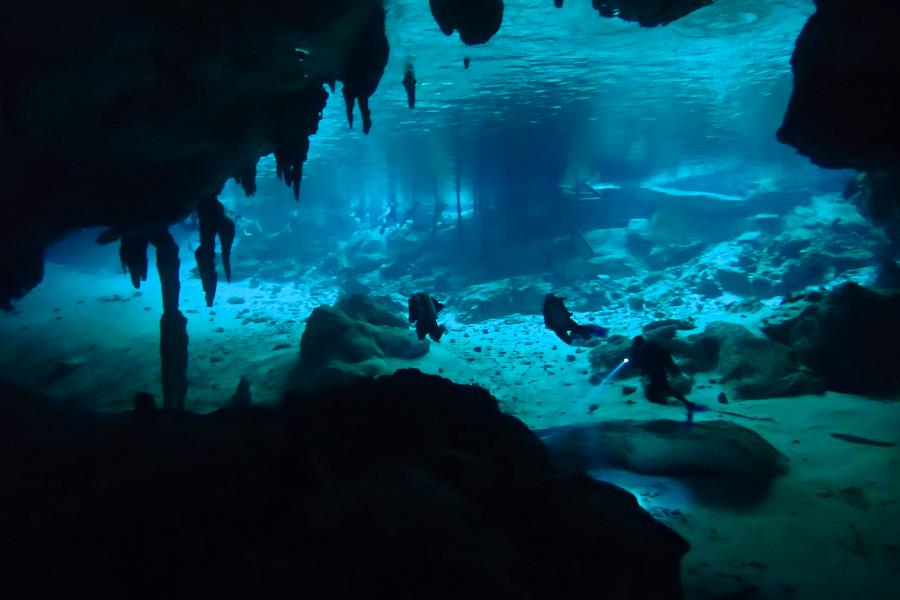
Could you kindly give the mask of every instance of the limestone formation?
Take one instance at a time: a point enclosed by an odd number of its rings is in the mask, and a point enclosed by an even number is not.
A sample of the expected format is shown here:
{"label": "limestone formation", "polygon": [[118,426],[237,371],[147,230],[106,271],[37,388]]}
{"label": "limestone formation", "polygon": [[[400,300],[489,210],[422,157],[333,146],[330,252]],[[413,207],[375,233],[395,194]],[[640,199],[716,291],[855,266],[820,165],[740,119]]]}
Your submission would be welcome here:
{"label": "limestone formation", "polygon": [[171,312],[164,312],[160,321],[160,338],[161,378],[163,394],[163,407],[169,409],[184,410],[187,393],[188,338],[186,328],[187,320],[179,310]]}
{"label": "limestone formation", "polygon": [[217,276],[215,262],[215,243],[218,236],[221,248],[222,261],[227,281],[231,279],[231,264],[230,260],[231,250],[235,235],[235,226],[232,220],[226,216],[224,206],[214,197],[208,197],[199,203],[197,211],[200,229],[200,244],[195,251],[195,257],[201,278],[207,306],[211,308],[215,296],[217,284]]}
{"label": "limestone formation", "polygon": [[137,289],[142,281],[146,281],[147,277],[148,265],[147,252],[149,242],[145,235],[139,234],[127,234],[122,236],[121,240],[119,253],[123,271],[130,275],[133,286]]}
{"label": "limestone formation", "polygon": [[363,133],[368,134],[372,124],[369,99],[374,93],[379,83],[388,60],[389,48],[384,29],[385,10],[378,4],[373,3],[362,20],[355,41],[351,47],[341,75],[343,82],[342,94],[344,99],[348,123],[352,128],[354,100],[358,105],[363,123]]}
{"label": "limestone formation", "polygon": [[847,283],[826,294],[808,294],[804,297],[788,299],[781,312],[760,325],[766,335],[791,348],[806,367],[827,383],[828,389],[845,393],[890,397],[900,391],[900,356],[897,352],[897,341],[900,337],[900,294],[882,294],[862,287],[854,283]]}

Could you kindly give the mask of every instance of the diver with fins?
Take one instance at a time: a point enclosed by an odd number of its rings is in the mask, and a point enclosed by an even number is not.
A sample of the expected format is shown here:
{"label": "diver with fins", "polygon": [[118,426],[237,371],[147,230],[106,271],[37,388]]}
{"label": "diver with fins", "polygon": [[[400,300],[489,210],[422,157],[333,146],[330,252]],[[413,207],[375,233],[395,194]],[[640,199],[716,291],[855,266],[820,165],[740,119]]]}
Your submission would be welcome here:
{"label": "diver with fins", "polygon": [[572,314],[565,306],[562,298],[548,292],[544,299],[542,311],[546,328],[554,332],[564,343],[572,345],[573,341],[580,340],[585,341],[595,337],[605,337],[608,332],[607,328],[597,325],[581,325],[572,320]]}
{"label": "diver with fins", "polygon": [[642,376],[642,382],[646,399],[653,403],[666,404],[668,398],[673,398],[683,403],[688,411],[687,423],[693,423],[693,413],[707,410],[704,406],[690,401],[680,392],[674,389],[669,382],[668,375],[676,375],[681,374],[681,370],[673,360],[671,352],[657,341],[645,339],[641,334],[632,339],[628,361],[638,368]]}
{"label": "diver with fins", "polygon": [[426,293],[421,292],[411,295],[408,299],[409,323],[415,323],[416,332],[418,339],[423,340],[427,334],[436,342],[439,342],[441,337],[447,330],[444,325],[438,325],[437,320],[437,315],[445,306]]}

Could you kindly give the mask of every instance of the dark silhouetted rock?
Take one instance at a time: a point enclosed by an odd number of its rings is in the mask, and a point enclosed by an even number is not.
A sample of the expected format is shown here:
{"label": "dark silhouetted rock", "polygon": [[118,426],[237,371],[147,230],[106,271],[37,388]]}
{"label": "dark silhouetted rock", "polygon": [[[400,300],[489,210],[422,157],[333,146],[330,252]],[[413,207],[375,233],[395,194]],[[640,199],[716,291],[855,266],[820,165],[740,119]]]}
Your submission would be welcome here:
{"label": "dark silhouetted rock", "polygon": [[135,428],[128,414],[57,412],[2,388],[3,418],[0,422],[5,468],[0,488],[4,545],[16,549],[0,566],[6,585],[48,598],[87,584],[98,597],[112,597],[140,581],[142,593],[153,597],[230,596],[243,589],[267,598],[292,590],[306,597],[334,599],[403,597],[411,592],[425,600],[491,597],[495,600],[570,600],[598,587],[609,597],[663,600],[681,599],[680,562],[689,544],[640,508],[632,495],[612,485],[554,470],[539,439],[518,420],[499,411],[497,401],[484,390],[410,370],[311,398],[288,397],[283,408],[259,407],[201,415],[161,410],[143,427]]}
{"label": "dark silhouetted rock", "polygon": [[863,171],[896,170],[900,164],[900,115],[896,108],[900,103],[900,38],[897,34],[897,25],[900,21],[900,4],[892,0],[875,0],[863,3],[844,0],[816,0],[817,11],[809,18],[798,38],[791,61],[794,77],[793,90],[782,126],[777,133],[779,141],[791,145],[818,165],[831,168],[851,168]]}
{"label": "dark silhouetted rock", "polygon": [[160,322],[160,338],[161,376],[163,395],[163,406],[168,409],[184,410],[187,391],[188,336],[186,328],[187,320],[179,310],[163,313]]}

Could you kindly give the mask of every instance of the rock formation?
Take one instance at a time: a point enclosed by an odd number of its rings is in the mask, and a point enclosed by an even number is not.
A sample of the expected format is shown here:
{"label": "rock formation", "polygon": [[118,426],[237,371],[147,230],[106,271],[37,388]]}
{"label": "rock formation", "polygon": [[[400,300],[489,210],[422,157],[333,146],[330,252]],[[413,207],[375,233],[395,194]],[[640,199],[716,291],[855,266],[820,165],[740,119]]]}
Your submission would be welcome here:
{"label": "rock formation", "polygon": [[778,141],[791,145],[818,165],[830,168],[851,168],[863,171],[895,171],[900,168],[900,113],[896,110],[900,102],[900,38],[897,34],[897,25],[900,21],[900,4],[892,0],[878,0],[862,3],[845,0],[815,0],[816,10],[798,37],[791,61],[794,77],[794,87],[781,128],[777,132]]}
{"label": "rock formation", "polygon": [[742,504],[760,500],[766,493],[772,480],[786,470],[787,458],[758,434],[739,425],[725,421],[700,421],[687,431],[683,422],[667,420],[645,421],[613,421],[556,427],[535,432],[547,446],[552,462],[562,468],[578,470],[621,469],[640,474],[675,478],[688,484],[704,498]]}
{"label": "rock formation", "polygon": [[294,377],[293,388],[307,393],[337,384],[342,384],[360,377],[372,377],[388,372],[384,360],[389,358],[412,359],[422,356],[428,352],[430,345],[427,340],[417,340],[405,320],[392,310],[393,305],[381,300],[375,300],[356,294],[340,299],[333,307],[321,306],[314,309],[307,322],[300,341],[300,363]]}
{"label": "rock formation", "polygon": [[143,594],[178,598],[196,594],[227,597],[242,589],[268,598],[290,589],[298,596],[321,598],[401,597],[414,590],[415,597],[432,600],[485,597],[501,600],[559,600],[581,597],[585,590],[613,598],[669,600],[681,599],[680,563],[688,542],[641,509],[632,495],[611,485],[554,470],[539,439],[514,417],[499,412],[497,401],[484,390],[409,370],[309,399],[288,398],[284,408],[258,407],[199,415],[161,411],[138,424],[130,414],[61,413],[2,388],[5,474],[0,484],[0,520],[5,544],[16,549],[0,566],[5,584],[44,598],[88,585],[98,597],[114,596],[140,582]]}
{"label": "rock formation", "polygon": [[769,337],[792,348],[803,364],[824,381],[830,390],[847,393],[880,396],[890,396],[900,391],[900,355],[897,351],[897,341],[900,337],[900,294],[881,294],[848,282],[828,294],[814,293],[797,298],[788,299],[781,313],[766,321],[761,327]]}
{"label": "rock formation", "polygon": [[226,216],[224,206],[214,197],[209,197],[200,202],[197,209],[200,233],[200,244],[194,253],[201,279],[205,296],[206,304],[209,308],[213,305],[217,284],[217,276],[215,264],[215,241],[218,236],[220,242],[222,261],[227,281],[230,281],[231,273],[230,254],[235,235],[235,226],[232,220]]}

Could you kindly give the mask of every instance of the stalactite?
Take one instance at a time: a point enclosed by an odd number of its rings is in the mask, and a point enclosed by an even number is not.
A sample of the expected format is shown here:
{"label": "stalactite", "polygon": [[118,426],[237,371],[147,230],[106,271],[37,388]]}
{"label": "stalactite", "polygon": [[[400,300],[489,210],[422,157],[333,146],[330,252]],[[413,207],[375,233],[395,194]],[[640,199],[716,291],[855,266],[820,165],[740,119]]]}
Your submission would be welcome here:
{"label": "stalactite", "polygon": [[415,102],[416,98],[415,93],[416,80],[414,72],[414,68],[411,62],[406,62],[404,69],[404,76],[402,82],[401,82],[407,94],[408,106],[412,110],[415,106]]}
{"label": "stalactite", "polygon": [[180,291],[179,268],[180,268],[179,249],[173,237],[167,229],[161,228],[150,234],[150,241],[156,249],[157,268],[160,280],[164,312],[177,312],[178,308]]}
{"label": "stalactite", "polygon": [[230,260],[231,250],[235,235],[235,227],[233,221],[226,216],[224,206],[214,197],[209,197],[198,204],[197,212],[200,228],[200,244],[195,251],[195,256],[203,287],[207,306],[212,306],[217,288],[217,275],[215,265],[215,242],[217,235],[221,245],[223,263],[227,281],[231,279],[231,265]]}
{"label": "stalactite", "polygon": [[349,89],[345,85],[342,90],[342,93],[345,105],[345,110],[349,128],[353,128],[353,119],[354,103],[355,99]]}
{"label": "stalactite", "polygon": [[161,377],[163,393],[163,406],[168,409],[183,410],[187,393],[188,336],[186,330],[187,320],[178,309],[180,291],[178,246],[167,228],[161,227],[150,231],[149,240],[156,249],[157,267],[162,291],[163,313],[160,323],[160,339]]}
{"label": "stalactite", "polygon": [[292,189],[295,199],[299,199],[299,188],[303,170],[303,166],[308,152],[309,146],[308,137],[294,143],[301,144],[300,149],[289,149],[285,147],[275,151],[276,165],[276,174],[280,180]]}
{"label": "stalactite", "polygon": [[256,161],[251,161],[242,167],[239,172],[234,178],[243,190],[246,196],[253,196],[257,190],[256,179]]}
{"label": "stalactite", "polygon": [[146,236],[141,234],[126,234],[121,237],[120,249],[119,253],[123,271],[130,274],[132,283],[135,288],[140,288],[141,281],[146,281],[147,277],[148,265],[147,253],[148,245],[148,240]]}

